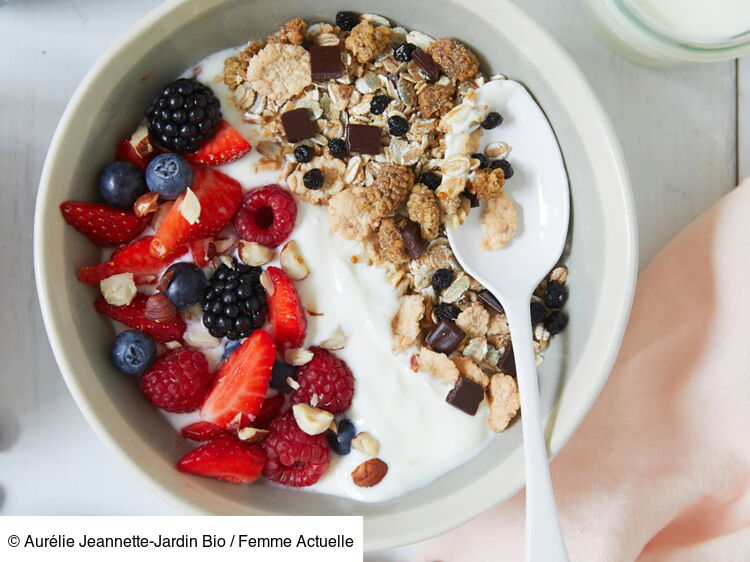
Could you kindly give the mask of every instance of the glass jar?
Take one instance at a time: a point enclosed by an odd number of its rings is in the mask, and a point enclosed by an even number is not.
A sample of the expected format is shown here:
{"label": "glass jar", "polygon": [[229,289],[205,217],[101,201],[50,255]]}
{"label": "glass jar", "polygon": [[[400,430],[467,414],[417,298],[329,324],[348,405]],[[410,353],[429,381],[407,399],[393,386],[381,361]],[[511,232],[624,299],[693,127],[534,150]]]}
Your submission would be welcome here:
{"label": "glass jar", "polygon": [[[734,59],[750,53],[750,0],[715,0],[710,3],[704,0],[702,8],[711,9],[711,18],[702,18],[699,10],[692,11],[681,6],[679,14],[674,11],[680,2],[673,0],[581,0],[597,29],[611,47],[625,56],[639,63],[654,65],[666,65],[684,62],[704,62]],[[733,26],[730,36],[721,37],[718,32]],[[717,36],[711,37],[711,27],[717,28]],[[695,0],[682,0],[683,4],[693,2],[692,6],[696,6]],[[699,35],[690,30],[701,30]]]}

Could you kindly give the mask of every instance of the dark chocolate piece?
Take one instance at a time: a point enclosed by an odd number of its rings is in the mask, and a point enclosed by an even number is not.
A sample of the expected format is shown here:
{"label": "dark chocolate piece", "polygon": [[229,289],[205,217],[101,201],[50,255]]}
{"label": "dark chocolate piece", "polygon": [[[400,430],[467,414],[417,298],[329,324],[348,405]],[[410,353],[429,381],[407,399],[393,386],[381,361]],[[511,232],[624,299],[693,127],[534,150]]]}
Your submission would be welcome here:
{"label": "dark chocolate piece", "polygon": [[341,59],[341,47],[337,45],[335,46],[313,46],[309,48],[312,79],[315,81],[325,81],[337,78],[343,75],[344,71],[344,66]]}
{"label": "dark chocolate piece", "polygon": [[414,260],[418,259],[423,253],[428,246],[428,242],[422,238],[419,224],[409,220],[406,225],[402,228],[401,232],[406,251],[410,258]]}
{"label": "dark chocolate piece", "polygon": [[440,73],[440,69],[431,56],[421,49],[416,47],[412,55],[412,59],[422,71],[429,80],[434,82],[438,80]]}
{"label": "dark chocolate piece", "polygon": [[444,319],[435,326],[425,339],[425,341],[434,351],[448,355],[454,351],[461,343],[465,336],[464,331],[454,323]]}
{"label": "dark chocolate piece", "polygon": [[477,296],[486,304],[496,311],[501,314],[506,314],[502,305],[493,294],[486,289],[484,289],[477,293]]}
{"label": "dark chocolate piece", "polygon": [[381,130],[379,127],[367,125],[351,125],[347,126],[346,142],[349,152],[368,154],[379,154],[382,148],[381,139]]}
{"label": "dark chocolate piece", "polygon": [[316,135],[316,130],[314,125],[310,118],[309,110],[305,108],[299,108],[285,112],[281,116],[281,120],[288,142],[296,142],[311,138]]}
{"label": "dark chocolate piece", "polygon": [[505,351],[498,361],[497,366],[501,372],[512,377],[516,377],[516,367],[512,342],[510,342],[505,347]]}
{"label": "dark chocolate piece", "polygon": [[468,414],[474,417],[480,404],[484,398],[484,390],[481,385],[463,376],[459,376],[453,388],[448,394],[446,398],[446,402]]}

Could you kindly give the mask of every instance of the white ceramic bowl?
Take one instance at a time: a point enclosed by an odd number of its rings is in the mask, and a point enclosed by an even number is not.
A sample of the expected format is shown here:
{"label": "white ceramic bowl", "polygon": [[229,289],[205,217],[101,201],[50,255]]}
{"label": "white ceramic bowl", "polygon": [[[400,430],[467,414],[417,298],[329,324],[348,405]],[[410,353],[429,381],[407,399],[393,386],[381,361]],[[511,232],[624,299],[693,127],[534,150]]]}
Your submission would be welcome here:
{"label": "white ceramic bowl", "polygon": [[[110,158],[116,143],[130,132],[161,85],[190,65],[217,50],[269,34],[290,17],[330,20],[343,3],[323,0],[312,3],[299,0],[190,0],[167,2],[148,15],[104,54],[78,88],[58,127],[45,164],[36,208],[35,259],[39,298],[49,338],[61,372],[84,415],[105,443],[155,490],[186,512],[214,514],[362,514],[365,519],[365,549],[376,550],[417,541],[450,529],[505,500],[524,485],[520,423],[498,437],[476,458],[422,489],[381,504],[361,504],[350,500],[261,485],[244,487],[178,474],[173,464],[189,447],[142,396],[130,378],[119,375],[110,364],[108,351],[113,335],[109,322],[96,314],[92,306],[95,290],[76,282],[76,268],[98,260],[100,251],[63,223],[57,205],[67,199],[88,200],[94,197],[97,173]],[[603,385],[616,356],[630,308],[636,273],[636,237],[633,204],[620,148],[604,112],[569,56],[516,6],[508,0],[439,0],[385,1],[347,0],[346,9],[381,13],[396,22],[438,37],[454,35],[467,43],[484,58],[487,71],[501,72],[525,83],[548,116],[561,145],[570,178],[573,213],[568,262],[571,268],[570,326],[550,350],[540,373],[543,401],[551,415],[550,448],[556,454],[583,419]]]}

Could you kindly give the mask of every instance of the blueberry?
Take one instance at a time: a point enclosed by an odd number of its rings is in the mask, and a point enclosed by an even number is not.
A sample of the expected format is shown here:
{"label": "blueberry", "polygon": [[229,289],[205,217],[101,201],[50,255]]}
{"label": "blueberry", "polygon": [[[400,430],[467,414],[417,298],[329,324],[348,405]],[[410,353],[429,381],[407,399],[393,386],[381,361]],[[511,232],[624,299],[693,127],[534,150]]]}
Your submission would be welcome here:
{"label": "blueberry", "polygon": [[184,309],[189,307],[198,302],[202,296],[207,284],[206,278],[202,270],[194,264],[186,262],[180,262],[174,264],[167,269],[163,276],[168,278],[168,286],[163,292],[178,309]]}
{"label": "blueberry", "polygon": [[480,203],[478,199],[475,194],[472,193],[467,190],[465,190],[460,194],[468,199],[469,199],[471,208],[476,208],[480,206]]}
{"label": "blueberry", "polygon": [[294,154],[295,158],[298,163],[307,163],[311,161],[314,155],[314,149],[308,145],[302,144],[297,146],[294,150]]}
{"label": "blueberry", "polygon": [[128,330],[119,334],[114,343],[112,349],[112,356],[115,366],[124,373],[132,375],[140,375],[150,368],[156,362],[156,345],[151,337],[147,334],[139,330]]}
{"label": "blueberry", "polygon": [[555,311],[551,312],[549,316],[545,319],[544,323],[545,327],[550,334],[551,335],[555,335],[559,333],[567,326],[568,322],[568,318],[562,311]]}
{"label": "blueberry", "polygon": [[450,286],[453,281],[454,274],[452,270],[448,268],[440,268],[433,274],[431,282],[432,286],[436,292],[438,292]]}
{"label": "blueberry", "polygon": [[319,189],[323,186],[324,182],[324,177],[322,172],[319,168],[314,168],[305,173],[303,177],[303,182],[306,188],[313,190]]}
{"label": "blueberry", "polygon": [[544,293],[544,300],[547,307],[555,309],[560,308],[563,306],[567,298],[567,292],[565,286],[558,282],[551,279],[548,283]]}
{"label": "blueberry", "polygon": [[328,147],[331,153],[334,158],[342,159],[346,156],[347,150],[346,144],[344,140],[339,138],[335,138],[328,141]]}
{"label": "blueberry", "polygon": [[99,184],[101,195],[105,202],[111,206],[130,209],[138,197],[146,192],[146,185],[141,170],[133,164],[127,162],[115,161],[106,166],[99,177]]}
{"label": "blueberry", "polygon": [[356,434],[356,429],[354,425],[349,419],[343,418],[337,422],[337,433],[331,430],[327,430],[326,434],[330,448],[336,453],[340,455],[348,455],[351,451],[351,442]]}
{"label": "blueberry", "polygon": [[479,169],[488,168],[490,164],[490,162],[488,158],[483,154],[479,153],[471,154],[471,158],[479,160]]}
{"label": "blueberry", "polygon": [[460,313],[460,309],[454,305],[450,303],[441,303],[436,306],[435,311],[435,316],[440,320],[446,320],[453,321],[457,318]]}
{"label": "blueberry", "polygon": [[372,98],[370,105],[370,109],[371,113],[375,115],[379,115],[383,113],[390,102],[392,101],[390,97],[385,95],[377,95]]}
{"label": "blueberry", "polygon": [[495,112],[489,112],[481,124],[481,127],[486,130],[493,129],[500,125],[503,121],[503,117],[499,113]]}
{"label": "blueberry", "polygon": [[341,11],[336,14],[335,21],[336,25],[340,27],[343,31],[351,31],[355,26],[359,24],[360,20],[359,14],[349,11]]}
{"label": "blueberry", "polygon": [[504,172],[504,176],[506,180],[511,178],[514,174],[513,168],[507,160],[503,159],[504,160],[497,160],[492,162],[489,166],[493,169],[501,168]]}
{"label": "blueberry", "polygon": [[533,301],[530,305],[530,310],[532,327],[538,324],[544,320],[547,314],[545,307],[539,302]]}
{"label": "blueberry", "polygon": [[282,392],[287,393],[291,392],[292,390],[287,383],[287,378],[291,377],[292,379],[296,380],[297,374],[297,369],[292,365],[277,360],[273,365],[270,383],[271,388],[273,388]]}
{"label": "blueberry", "polygon": [[226,345],[221,359],[224,361],[242,344],[242,341],[229,341]]}
{"label": "blueberry", "polygon": [[409,129],[408,122],[403,117],[396,115],[392,115],[388,120],[389,131],[392,136],[399,137],[406,135]]}
{"label": "blueberry", "polygon": [[397,61],[402,62],[408,62],[412,60],[412,55],[417,46],[409,43],[403,43],[396,48],[394,52],[394,57]]}
{"label": "blueberry", "polygon": [[441,185],[442,177],[437,174],[433,172],[424,172],[420,178],[420,182],[426,186],[430,189],[434,191]]}
{"label": "blueberry", "polygon": [[182,156],[172,153],[166,153],[156,156],[149,164],[146,171],[146,182],[150,191],[158,193],[163,199],[174,200],[188,188],[192,183],[193,178],[191,168],[189,164]]}

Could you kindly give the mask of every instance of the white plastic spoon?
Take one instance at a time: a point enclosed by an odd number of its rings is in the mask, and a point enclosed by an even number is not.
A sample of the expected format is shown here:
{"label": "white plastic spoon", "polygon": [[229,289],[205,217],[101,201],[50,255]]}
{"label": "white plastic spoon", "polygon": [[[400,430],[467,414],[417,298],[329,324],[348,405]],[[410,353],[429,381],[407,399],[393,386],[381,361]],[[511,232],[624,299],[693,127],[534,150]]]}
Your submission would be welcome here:
{"label": "white plastic spoon", "polygon": [[[568,558],[561,530],[549,472],[547,448],[544,436],[530,315],[530,302],[533,291],[559,260],[567,239],[570,209],[569,185],[562,158],[550,126],[540,108],[520,85],[509,81],[498,88],[514,88],[513,92],[502,91],[503,104],[522,103],[524,111],[517,115],[523,116],[524,137],[536,138],[532,151],[546,155],[543,170],[522,170],[509,180],[505,188],[518,208],[518,225],[516,235],[504,249],[490,252],[479,247],[482,234],[480,209],[473,210],[462,226],[448,230],[448,236],[455,255],[462,267],[490,291],[502,304],[506,314],[512,338],[520,397],[526,479],[525,561],[530,562],[566,562]],[[517,144],[510,142],[516,154]],[[491,105],[491,110],[502,110]]]}

